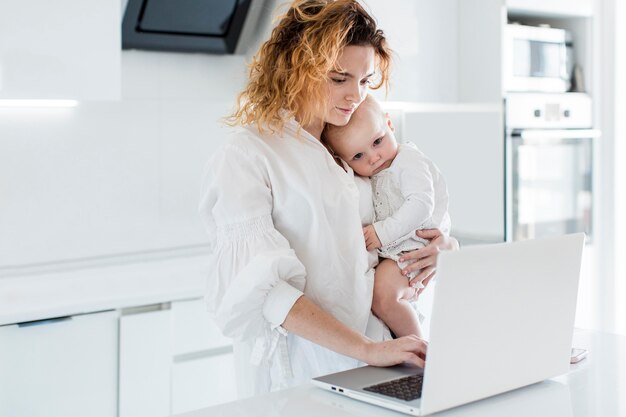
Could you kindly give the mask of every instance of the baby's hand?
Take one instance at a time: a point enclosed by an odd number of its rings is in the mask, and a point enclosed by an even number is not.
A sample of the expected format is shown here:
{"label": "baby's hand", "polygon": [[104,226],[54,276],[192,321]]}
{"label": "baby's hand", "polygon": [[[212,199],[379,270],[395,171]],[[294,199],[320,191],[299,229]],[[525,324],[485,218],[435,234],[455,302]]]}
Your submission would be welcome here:
{"label": "baby's hand", "polygon": [[363,227],[363,231],[367,250],[369,251],[377,249],[381,247],[382,245],[376,233],[375,229],[372,224],[367,226]]}

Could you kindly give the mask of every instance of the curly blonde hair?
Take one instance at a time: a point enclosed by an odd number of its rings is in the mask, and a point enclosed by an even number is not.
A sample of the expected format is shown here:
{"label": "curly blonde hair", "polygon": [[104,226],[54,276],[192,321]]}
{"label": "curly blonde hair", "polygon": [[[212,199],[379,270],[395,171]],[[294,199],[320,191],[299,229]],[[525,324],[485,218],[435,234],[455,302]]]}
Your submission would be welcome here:
{"label": "curly blonde hair", "polygon": [[297,118],[302,126],[312,123],[324,108],[327,97],[325,85],[329,72],[336,69],[336,62],[345,46],[372,46],[377,57],[378,79],[370,88],[377,89],[384,85],[387,89],[392,53],[387,44],[383,31],[377,28],[376,22],[357,0],[296,0],[290,6],[287,12],[280,18],[269,39],[262,45],[250,64],[248,85],[238,96],[235,110],[226,120],[229,125],[247,125],[255,123],[262,132],[266,127],[273,132],[282,131],[286,120],[293,117]]}

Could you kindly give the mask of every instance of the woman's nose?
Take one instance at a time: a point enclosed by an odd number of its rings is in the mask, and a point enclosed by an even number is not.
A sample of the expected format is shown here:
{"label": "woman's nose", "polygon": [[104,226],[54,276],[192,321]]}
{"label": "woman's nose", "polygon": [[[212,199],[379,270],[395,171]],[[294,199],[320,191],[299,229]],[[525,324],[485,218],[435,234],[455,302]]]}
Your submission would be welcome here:
{"label": "woman's nose", "polygon": [[358,82],[356,83],[351,83],[350,87],[346,95],[347,100],[352,102],[359,103],[364,99],[364,95],[361,90],[359,83]]}

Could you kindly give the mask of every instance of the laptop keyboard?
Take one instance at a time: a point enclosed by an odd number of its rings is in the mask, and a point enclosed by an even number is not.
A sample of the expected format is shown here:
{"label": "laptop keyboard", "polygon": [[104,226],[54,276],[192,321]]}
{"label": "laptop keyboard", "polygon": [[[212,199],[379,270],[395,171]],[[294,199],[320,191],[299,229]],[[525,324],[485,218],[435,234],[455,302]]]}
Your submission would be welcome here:
{"label": "laptop keyboard", "polygon": [[414,375],[378,384],[363,388],[366,391],[372,392],[408,401],[412,401],[421,397],[423,380],[423,375]]}

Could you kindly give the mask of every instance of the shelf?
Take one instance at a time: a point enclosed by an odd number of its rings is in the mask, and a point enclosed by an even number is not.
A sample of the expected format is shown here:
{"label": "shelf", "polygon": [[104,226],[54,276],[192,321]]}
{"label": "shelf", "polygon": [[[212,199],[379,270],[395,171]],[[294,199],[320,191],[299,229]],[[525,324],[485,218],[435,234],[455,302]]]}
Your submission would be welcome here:
{"label": "shelf", "polygon": [[508,14],[521,17],[537,17],[558,18],[587,17],[593,17],[593,3],[589,0],[507,0],[506,3]]}
{"label": "shelf", "polygon": [[382,102],[381,105],[385,111],[395,111],[400,110],[406,113],[497,113],[502,111],[502,103],[445,103],[423,102],[406,102],[390,101],[388,102]]}

